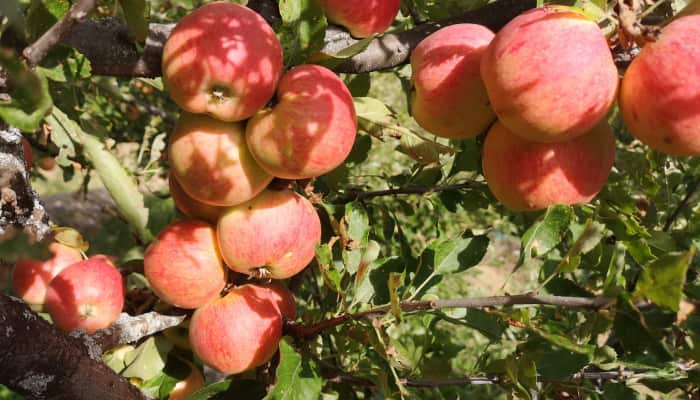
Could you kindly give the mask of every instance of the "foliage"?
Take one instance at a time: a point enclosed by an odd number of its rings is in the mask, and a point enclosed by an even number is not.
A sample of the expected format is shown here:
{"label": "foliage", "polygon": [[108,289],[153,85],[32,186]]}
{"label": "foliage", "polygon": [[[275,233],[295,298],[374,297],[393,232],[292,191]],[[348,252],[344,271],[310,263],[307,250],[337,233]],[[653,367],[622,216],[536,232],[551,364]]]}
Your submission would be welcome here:
{"label": "foliage", "polygon": [[[343,166],[313,182],[324,231],[314,264],[295,280],[299,324],[309,325],[345,314],[388,305],[387,312],[328,328],[310,340],[283,339],[275,369],[226,378],[201,389],[189,399],[246,398],[284,399],[407,398],[435,399],[452,398],[563,398],[625,399],[630,398],[686,398],[698,395],[699,374],[693,367],[700,359],[700,319],[694,308],[700,297],[699,259],[694,250],[700,245],[699,158],[675,158],[658,153],[633,140],[616,109],[609,116],[617,137],[617,161],[604,190],[588,205],[556,206],[537,213],[512,212],[499,205],[485,186],[479,157],[484,135],[464,141],[441,140],[418,127],[409,115],[410,67],[402,66],[380,72],[341,75],[354,95],[360,129],[353,151]],[[118,256],[120,265],[139,265],[145,248],[164,225],[179,217],[167,193],[167,162],[162,155],[177,112],[158,79],[95,77],[85,56],[60,45],[33,71],[17,61],[19,56],[0,48],[0,64],[17,84],[10,103],[0,102],[0,118],[22,129],[35,146],[36,158],[55,157],[58,171],[32,171],[35,188],[44,193],[107,188],[119,211],[87,236],[90,254],[102,252]],[[149,393],[164,400],[182,373],[183,359],[192,360],[192,353],[159,334],[134,348],[113,350],[104,358],[110,366]],[[371,38],[338,55],[320,53],[327,24],[316,0],[280,1],[281,19],[275,30],[284,47],[286,66],[312,61],[334,65],[364,49]],[[553,296],[610,297],[613,304],[597,310],[546,306],[424,310],[402,310],[401,302],[532,292]],[[98,13],[124,19],[138,43],[144,43],[146,22],[174,22],[203,2],[191,0],[100,2]],[[0,30],[12,23],[28,39],[35,39],[69,9],[64,0],[10,1],[21,11],[13,21],[0,22]],[[405,0],[393,30],[411,29],[417,22],[447,18],[487,3],[473,0]],[[572,4],[600,16],[601,25],[611,23],[607,5],[585,1]],[[1,247],[5,259],[26,255],[29,245]],[[491,385],[469,385],[466,377],[492,379]],[[0,268],[0,288],[10,293],[6,271]],[[0,385],[0,399],[18,398]],[[585,374],[607,374],[612,379],[584,379]],[[129,282],[143,282],[143,277],[134,272]],[[685,5],[674,0],[672,13]]]}

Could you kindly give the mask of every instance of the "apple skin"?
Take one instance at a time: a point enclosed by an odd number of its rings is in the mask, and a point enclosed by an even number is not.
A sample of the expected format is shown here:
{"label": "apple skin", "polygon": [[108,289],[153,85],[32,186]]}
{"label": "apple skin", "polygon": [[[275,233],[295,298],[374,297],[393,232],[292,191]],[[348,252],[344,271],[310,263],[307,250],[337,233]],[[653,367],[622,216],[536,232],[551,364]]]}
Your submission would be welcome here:
{"label": "apple skin", "polygon": [[320,0],[321,5],[325,13],[328,20],[335,24],[343,26],[356,38],[364,38],[375,34],[379,34],[385,32],[390,27],[397,15],[400,7],[400,0],[355,0],[351,1],[343,0]]}
{"label": "apple skin", "polygon": [[700,156],[700,15],[690,15],[678,19],[666,26],[656,42],[646,44],[628,68],[624,76],[620,96],[620,107],[624,121],[631,133],[648,146],[661,152],[677,156]]}
{"label": "apple skin", "polygon": [[268,295],[262,295],[249,284],[233,288],[225,297],[210,302],[195,311],[190,324],[190,343],[195,354],[208,366],[226,374],[236,374],[259,366],[270,360],[277,350],[282,333],[282,317],[276,305]]}
{"label": "apple skin", "polygon": [[414,89],[412,101],[412,116],[421,127],[438,136],[454,139],[461,139],[474,137],[486,131],[495,118],[480,72],[480,62],[482,56],[495,34],[484,26],[475,24],[456,24],[441,29],[424,39],[411,54],[412,78]]}
{"label": "apple skin", "polygon": [[245,141],[244,126],[240,123],[220,121],[201,114],[182,113],[170,138],[168,153],[171,171],[184,191],[191,197],[200,202],[215,206],[230,206],[242,203],[256,196],[272,181],[273,177],[260,168],[249,151]]}
{"label": "apple skin", "polygon": [[168,399],[169,400],[185,400],[191,394],[205,386],[205,381],[203,376],[199,369],[193,364],[187,361],[184,362],[191,368],[190,374],[183,380],[178,382],[170,393]]}
{"label": "apple skin", "polygon": [[168,303],[184,309],[195,309],[218,297],[226,282],[226,269],[222,262],[217,243],[216,233],[213,227],[203,221],[193,220],[188,220],[173,223],[160,232],[157,238],[148,248],[144,256],[144,273],[149,282],[154,293],[162,300]]}
{"label": "apple skin", "polygon": [[539,143],[526,140],[512,133],[501,122],[496,122],[487,135],[483,148],[482,166],[484,175],[491,191],[498,200],[509,209],[517,211],[532,211],[542,209],[555,204],[579,204],[589,202],[603,187],[614,163],[616,148],[612,130],[605,120],[588,133],[566,142],[556,143]]}
{"label": "apple skin", "polygon": [[83,328],[91,334],[100,329],[109,327],[118,317],[123,307],[125,293],[124,284],[121,274],[109,260],[108,256],[95,256],[83,261],[73,264],[59,273],[51,282],[48,288],[46,298],[46,308],[55,324],[63,330],[69,332],[78,328]]}
{"label": "apple skin", "polygon": [[220,215],[225,209],[225,207],[214,206],[200,202],[192,198],[185,192],[172,174],[168,176],[170,192],[171,196],[176,206],[182,213],[191,218],[196,219],[200,219],[208,222],[215,223]]}
{"label": "apple skin", "polygon": [[183,18],[173,30],[163,48],[162,69],[164,86],[177,105],[191,113],[205,113],[223,121],[240,121],[250,117],[267,103],[273,95],[282,72],[283,64],[282,48],[274,32],[264,19],[252,10],[235,3],[215,2],[204,5]]}
{"label": "apple skin", "polygon": [[270,283],[262,284],[248,284],[257,291],[259,297],[268,296],[276,307],[284,319],[290,320],[292,321],[296,319],[297,313],[295,299],[293,293],[282,283],[275,281],[271,281]]}
{"label": "apple skin", "polygon": [[482,57],[480,69],[493,109],[501,122],[515,134],[532,141],[545,143],[566,141],[590,131],[604,117],[615,100],[619,76],[605,37],[596,23],[576,13],[548,7],[530,10],[512,20],[498,32]]}
{"label": "apple skin", "polygon": [[226,264],[234,271],[262,278],[285,279],[294,275],[306,267],[315,255],[315,248],[321,238],[321,225],[320,220],[313,206],[308,200],[292,191],[287,189],[281,191],[267,190],[248,202],[228,209],[220,218],[217,227],[217,232],[221,253]]}
{"label": "apple skin", "polygon": [[302,65],[292,69],[283,76],[277,92],[278,102],[274,108],[265,110],[255,115],[248,123],[246,130],[246,140],[250,150],[259,165],[268,173],[274,176],[286,179],[304,179],[319,176],[331,171],[341,164],[351,151],[357,132],[356,115],[351,94],[343,82],[335,73],[324,67],[316,65]]}
{"label": "apple skin", "polygon": [[73,264],[83,260],[81,252],[74,248],[56,242],[49,244],[49,250],[53,255],[53,257],[45,261],[33,259],[21,259],[17,260],[12,276],[12,285],[15,292],[36,311],[42,311],[45,303],[47,289],[52,279],[64,269]]}

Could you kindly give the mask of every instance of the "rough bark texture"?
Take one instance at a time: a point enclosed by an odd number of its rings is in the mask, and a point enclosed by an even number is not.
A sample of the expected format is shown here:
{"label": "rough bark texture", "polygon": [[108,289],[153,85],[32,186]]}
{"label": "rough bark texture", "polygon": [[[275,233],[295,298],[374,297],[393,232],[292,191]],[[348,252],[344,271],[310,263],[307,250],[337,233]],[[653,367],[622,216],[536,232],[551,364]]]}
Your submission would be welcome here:
{"label": "rough bark texture", "polygon": [[68,336],[30,310],[28,306],[20,300],[0,294],[0,382],[28,399],[105,400],[140,400],[146,398],[141,392],[102,363],[94,346],[87,346],[80,338]]}
{"label": "rough bark texture", "polygon": [[26,170],[22,145],[22,136],[18,129],[6,126],[0,120],[0,240],[6,239],[21,230],[35,240],[42,240],[50,231],[49,218],[38,198],[37,194],[31,188],[28,174]]}

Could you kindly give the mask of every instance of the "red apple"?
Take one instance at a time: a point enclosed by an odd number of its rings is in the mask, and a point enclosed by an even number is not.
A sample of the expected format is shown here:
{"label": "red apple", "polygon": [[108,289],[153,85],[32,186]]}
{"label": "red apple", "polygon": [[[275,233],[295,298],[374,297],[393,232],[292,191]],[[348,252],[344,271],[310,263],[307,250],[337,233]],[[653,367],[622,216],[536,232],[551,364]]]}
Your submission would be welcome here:
{"label": "red apple", "polygon": [[277,350],[282,333],[282,318],[277,306],[268,295],[261,295],[258,290],[250,285],[243,285],[232,290],[224,297],[208,303],[195,311],[190,324],[190,343],[195,354],[207,365],[225,374],[236,374],[254,368],[267,362]]}
{"label": "red apple", "polygon": [[320,220],[312,204],[305,198],[290,190],[267,190],[248,202],[230,208],[220,217],[217,227],[219,245],[224,261],[234,271],[258,277],[283,279],[293,276],[304,268],[314,258],[316,245],[321,241],[321,225]]}
{"label": "red apple", "polygon": [[504,205],[512,210],[527,211],[542,209],[555,204],[577,204],[589,202],[603,187],[614,163],[616,149],[613,133],[607,122],[603,121],[588,133],[566,142],[556,143],[542,143],[532,142],[515,135],[500,122],[496,122],[487,135],[483,148],[483,173],[494,196]]}
{"label": "red apple", "polygon": [[262,284],[252,284],[246,285],[252,287],[260,297],[268,296],[281,314],[285,319],[290,320],[296,319],[297,313],[295,299],[293,293],[282,283],[275,281],[271,281],[270,283]]}
{"label": "red apple", "polygon": [[283,56],[281,46],[273,31],[263,18],[253,11],[236,3],[224,2],[215,2],[204,5],[182,19],[173,30],[163,49],[162,64],[163,84],[173,99],[184,110],[194,113],[205,113],[224,121],[240,121],[250,117],[267,103],[273,95],[283,68]]}
{"label": "red apple", "polygon": [[188,398],[188,396],[201,388],[206,384],[203,376],[199,369],[193,364],[187,361],[185,362],[191,369],[190,374],[183,380],[178,382],[169,394],[168,400],[184,400]]}
{"label": "red apple", "polygon": [[484,54],[481,63],[481,73],[493,108],[500,121],[515,134],[531,141],[542,142],[562,142],[586,133],[602,120],[615,100],[619,77],[606,38],[595,22],[577,13],[554,8],[544,7],[525,12],[512,20],[498,32]]}
{"label": "red apple", "polygon": [[78,328],[83,328],[89,333],[108,327],[118,318],[124,303],[124,284],[121,275],[114,265],[109,262],[109,257],[91,257],[86,260],[73,264],[59,273],[51,282],[48,288],[46,298],[46,308],[55,324],[65,331],[71,331]]}
{"label": "red apple", "polygon": [[252,198],[262,191],[272,181],[272,176],[268,174],[256,163],[246,145],[244,134],[244,127],[241,123],[224,122],[202,115],[183,113],[180,117],[170,138],[168,153],[171,171],[184,191],[192,198],[203,203],[216,206],[230,206],[242,203]]}
{"label": "red apple", "polygon": [[20,259],[16,262],[12,277],[12,283],[14,291],[35,310],[42,311],[46,298],[46,291],[48,286],[52,279],[64,269],[73,264],[83,260],[82,253],[77,249],[55,242],[49,245],[49,249],[53,257],[45,261],[33,259]]}
{"label": "red apple", "polygon": [[358,38],[362,38],[385,32],[392,24],[398,13],[400,5],[400,0],[355,0],[351,1],[343,0],[321,0],[321,5],[329,21],[347,28],[351,35]]}
{"label": "red apple", "polygon": [[202,221],[192,220],[187,220],[174,223],[162,230],[155,241],[148,248],[144,256],[144,273],[150,284],[153,291],[161,300],[181,308],[190,309],[201,307],[209,301],[216,299],[226,283],[226,271],[219,254],[215,230],[208,224]]}
{"label": "red apple", "polygon": [[678,19],[665,27],[657,41],[645,45],[625,73],[620,94],[620,107],[625,123],[633,135],[653,149],[676,156],[700,156],[700,15],[690,15]]}
{"label": "red apple", "polygon": [[189,217],[195,219],[201,219],[210,222],[215,223],[219,216],[225,208],[223,207],[214,206],[200,202],[192,198],[185,192],[172,174],[169,174],[169,186],[171,196],[177,208],[183,213]]}
{"label": "red apple", "polygon": [[304,179],[322,175],[334,169],[342,163],[351,151],[356,135],[357,128],[355,111],[351,94],[345,85],[336,74],[324,67],[316,65],[302,65],[291,70],[282,77],[277,93],[277,103],[274,108],[260,112],[249,121],[246,131],[246,139],[251,152],[260,166],[269,174],[286,179]]}
{"label": "red apple", "polygon": [[490,102],[480,72],[480,63],[482,55],[495,35],[486,27],[474,24],[456,24],[441,29],[424,39],[411,54],[412,78],[414,89],[412,103],[412,115],[419,125],[437,136],[458,139],[474,137],[484,132],[495,119],[495,115],[490,106]]}

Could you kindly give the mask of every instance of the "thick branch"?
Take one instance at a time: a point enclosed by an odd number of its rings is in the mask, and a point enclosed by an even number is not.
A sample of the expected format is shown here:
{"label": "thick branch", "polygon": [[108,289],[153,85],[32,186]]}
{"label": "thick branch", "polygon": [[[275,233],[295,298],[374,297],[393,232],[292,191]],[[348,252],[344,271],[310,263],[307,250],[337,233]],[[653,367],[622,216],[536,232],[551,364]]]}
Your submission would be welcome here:
{"label": "thick branch", "polygon": [[377,197],[400,195],[424,194],[456,190],[475,189],[485,189],[486,187],[485,183],[475,182],[466,182],[464,183],[431,187],[415,186],[373,191],[359,191],[349,190],[345,195],[338,198],[333,201],[333,204],[345,204],[357,200],[365,200]]}
{"label": "thick branch", "polygon": [[97,332],[91,336],[90,342],[96,342],[102,351],[109,349],[121,344],[133,343],[169,328],[179,325],[186,317],[186,315],[165,315],[154,312],[150,312],[136,316],[131,316],[123,312],[117,321],[110,327]]}
{"label": "thick branch", "polygon": [[[513,305],[547,305],[571,308],[577,308],[600,309],[613,303],[615,299],[604,297],[577,297],[541,295],[529,293],[509,296],[497,296],[478,298],[469,298],[428,301],[410,301],[400,303],[401,311],[408,312],[449,308],[482,308]],[[392,308],[388,305],[352,314],[345,314],[308,326],[304,326],[288,322],[285,327],[286,333],[301,341],[315,336],[324,330],[347,322],[385,314]]]}
{"label": "thick branch", "polygon": [[98,356],[89,350],[79,338],[68,336],[30,310],[26,303],[8,296],[0,294],[0,362],[0,382],[14,391],[32,399],[100,400],[142,400],[147,399],[139,390],[102,363]]}
{"label": "thick branch", "polygon": [[[139,76],[150,77],[160,76],[162,47],[175,24],[150,24],[148,37],[142,55],[131,40],[127,26],[116,19],[105,18],[97,20],[84,21],[71,28],[62,43],[77,49],[90,60],[93,74],[100,75],[135,77]],[[385,69],[406,63],[411,51],[422,39],[440,28],[451,24],[467,22],[483,24],[494,30],[498,30],[510,20],[524,11],[536,6],[536,0],[499,0],[481,8],[447,20],[422,24],[412,30],[384,35],[372,41],[364,51],[352,57],[335,69],[339,72],[359,73]],[[324,52],[335,53],[357,42],[345,30],[331,26],[326,32]],[[256,10],[270,21],[275,21],[276,16],[268,1],[259,0],[252,2]]]}
{"label": "thick branch", "polygon": [[23,51],[23,55],[30,65],[37,65],[48,53],[55,45],[59,43],[69,30],[77,23],[84,19],[94,8],[96,4],[96,0],[78,0],[62,18],[47,31],[34,43]]}

